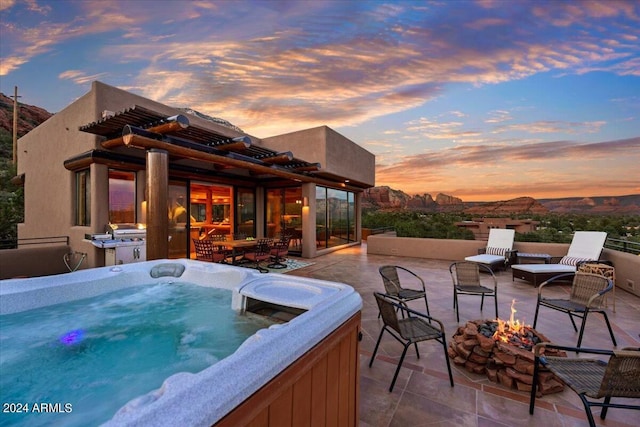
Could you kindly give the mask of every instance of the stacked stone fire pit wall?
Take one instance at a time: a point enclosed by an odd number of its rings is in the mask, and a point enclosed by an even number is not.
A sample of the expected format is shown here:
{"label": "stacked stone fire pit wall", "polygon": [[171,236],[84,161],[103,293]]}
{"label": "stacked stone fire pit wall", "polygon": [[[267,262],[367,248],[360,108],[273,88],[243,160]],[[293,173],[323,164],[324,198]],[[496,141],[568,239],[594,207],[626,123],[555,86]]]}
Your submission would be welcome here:
{"label": "stacked stone fire pit wall", "polygon": [[[534,355],[532,351],[507,343],[498,342],[491,337],[487,337],[478,331],[481,327],[493,321],[476,320],[467,322],[464,326],[460,326],[449,344],[448,355],[456,365],[464,366],[467,371],[478,374],[485,374],[490,381],[499,383],[506,387],[516,389],[520,391],[530,391],[533,383]],[[564,389],[563,383],[553,374],[541,367],[539,374],[538,392],[543,395],[560,392]],[[548,338],[530,328],[528,329],[536,335],[539,342],[548,342]],[[554,355],[567,356],[564,352],[545,349],[547,355]]]}

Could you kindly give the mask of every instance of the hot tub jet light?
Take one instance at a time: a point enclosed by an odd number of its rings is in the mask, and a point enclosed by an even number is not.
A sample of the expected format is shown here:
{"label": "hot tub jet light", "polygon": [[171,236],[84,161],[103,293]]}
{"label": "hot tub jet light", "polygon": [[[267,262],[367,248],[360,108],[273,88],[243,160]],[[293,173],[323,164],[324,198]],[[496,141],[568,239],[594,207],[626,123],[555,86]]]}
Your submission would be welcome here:
{"label": "hot tub jet light", "polygon": [[84,331],[81,329],[75,329],[77,330],[72,330],[66,333],[60,337],[60,342],[63,344],[70,346],[78,343],[81,342],[84,336]]}

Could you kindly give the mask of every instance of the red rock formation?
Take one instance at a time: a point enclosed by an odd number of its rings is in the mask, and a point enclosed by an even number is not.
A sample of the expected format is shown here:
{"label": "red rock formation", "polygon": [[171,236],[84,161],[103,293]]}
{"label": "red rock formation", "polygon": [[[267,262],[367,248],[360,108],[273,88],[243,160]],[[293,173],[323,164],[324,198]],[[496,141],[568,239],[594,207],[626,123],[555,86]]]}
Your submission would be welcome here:
{"label": "red rock formation", "polygon": [[[19,109],[18,124],[18,137],[21,137],[40,124],[45,121],[53,115],[42,108],[18,102]],[[13,99],[0,93],[0,128],[5,129],[9,134],[13,134],[13,109],[14,103]]]}

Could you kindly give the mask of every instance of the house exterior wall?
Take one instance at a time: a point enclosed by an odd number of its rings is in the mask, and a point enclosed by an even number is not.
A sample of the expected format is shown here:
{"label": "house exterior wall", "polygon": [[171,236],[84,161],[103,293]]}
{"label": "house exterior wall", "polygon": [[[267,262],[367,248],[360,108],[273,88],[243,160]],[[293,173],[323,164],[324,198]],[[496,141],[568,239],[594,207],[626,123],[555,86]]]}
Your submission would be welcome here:
{"label": "house exterior wall", "polygon": [[349,139],[326,126],[293,132],[263,139],[264,146],[271,149],[281,151],[292,151],[295,157],[303,159],[308,162],[319,162],[321,166],[321,171],[340,176],[349,177],[350,180],[357,181],[371,186],[375,186],[375,156]]}

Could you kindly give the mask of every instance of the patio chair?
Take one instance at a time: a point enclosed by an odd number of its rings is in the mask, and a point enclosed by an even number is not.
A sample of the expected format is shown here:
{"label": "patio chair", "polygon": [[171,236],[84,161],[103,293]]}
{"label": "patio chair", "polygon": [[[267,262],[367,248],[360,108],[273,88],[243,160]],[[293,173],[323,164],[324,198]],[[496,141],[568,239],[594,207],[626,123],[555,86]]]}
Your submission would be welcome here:
{"label": "patio chair", "polygon": [[225,251],[217,245],[215,245],[213,241],[209,239],[205,239],[201,240],[194,237],[193,241],[197,260],[204,261],[220,263],[225,261],[226,255]]}
{"label": "patio chair", "polygon": [[[427,315],[430,315],[424,280],[418,275],[404,267],[392,265],[384,265],[379,268],[379,272],[382,278],[386,294],[399,300],[404,303],[422,298],[424,299],[426,308]],[[412,280],[412,285],[408,288],[401,285],[400,276],[407,280]]]}
{"label": "patio chair", "polygon": [[535,286],[557,275],[565,273],[575,273],[579,263],[586,261],[597,261],[599,258],[605,243],[607,236],[607,232],[583,231],[576,231],[574,235],[566,256],[562,257],[557,264],[519,264],[511,265],[512,273],[512,281],[516,278],[532,283]]}
{"label": "patio chair", "polygon": [[269,260],[271,256],[271,248],[273,243],[273,239],[267,238],[261,238],[256,241],[256,246],[244,252],[244,259],[254,264],[256,269],[260,271],[260,273],[267,273],[270,271],[268,269],[261,266],[260,263]]}
{"label": "patio chair", "polygon": [[280,269],[287,268],[287,265],[284,263],[288,254],[290,241],[291,237],[287,235],[282,235],[279,240],[274,242],[270,250],[270,258],[272,263],[268,264],[268,268]]}
{"label": "patio chair", "polygon": [[493,271],[505,268],[508,263],[514,258],[516,251],[513,250],[513,246],[515,230],[509,229],[490,229],[489,236],[486,248],[480,249],[478,255],[466,257],[464,261],[474,262],[488,267]]}
{"label": "patio chair", "polygon": [[[495,304],[495,315],[498,319],[497,290],[497,280],[492,270],[487,265],[467,261],[453,262],[449,268],[453,283],[454,293],[454,307],[456,311],[457,320],[459,323],[459,310],[458,295],[477,295],[481,296],[481,310],[482,312],[485,296],[494,298]],[[489,287],[481,284],[489,279],[481,281],[480,274],[481,269],[491,277],[493,283],[493,287]]]}
{"label": "patio chair", "polygon": [[[557,376],[579,396],[583,404],[590,427],[596,427],[591,407],[601,407],[600,418],[604,421],[609,407],[616,408],[640,410],[640,406],[611,402],[611,398],[640,398],[640,348],[624,348],[619,351],[577,348],[552,345],[548,343],[539,343],[534,348],[534,354],[535,360],[533,382],[530,397],[529,413],[534,414],[537,382],[541,365]],[[581,353],[592,354],[609,357],[608,362],[591,357],[573,358],[550,356],[545,356],[543,352],[545,348],[553,348],[566,351],[577,351]],[[604,399],[602,402],[592,399]]]}
{"label": "patio chair", "polygon": [[[384,325],[380,332],[375,348],[368,366],[372,366],[383,335],[386,331],[402,344],[404,348],[389,388],[390,393],[393,389],[408,348],[413,344],[418,358],[420,357],[417,344],[419,342],[429,340],[435,340],[442,344],[451,387],[454,385],[447,349],[444,327],[442,322],[424,314],[408,308],[399,299],[375,291],[374,295],[382,317]],[[402,318],[398,319],[398,311],[402,312]]]}
{"label": "patio chair", "polygon": [[[564,312],[568,314],[575,331],[578,331],[573,317],[582,318],[581,326],[578,338],[577,347],[581,346],[587,318],[590,312],[597,312],[603,315],[612,341],[614,346],[617,345],[606,311],[600,307],[604,300],[604,295],[613,289],[613,282],[609,279],[601,275],[581,272],[576,272],[557,276],[541,284],[538,290],[538,295],[533,324],[535,330],[539,312],[541,306]],[[547,298],[543,297],[542,293],[546,286],[555,282],[561,281],[573,275],[573,279],[569,299]]]}

